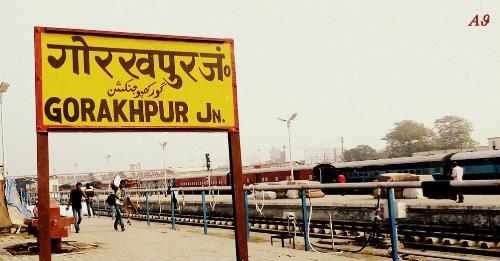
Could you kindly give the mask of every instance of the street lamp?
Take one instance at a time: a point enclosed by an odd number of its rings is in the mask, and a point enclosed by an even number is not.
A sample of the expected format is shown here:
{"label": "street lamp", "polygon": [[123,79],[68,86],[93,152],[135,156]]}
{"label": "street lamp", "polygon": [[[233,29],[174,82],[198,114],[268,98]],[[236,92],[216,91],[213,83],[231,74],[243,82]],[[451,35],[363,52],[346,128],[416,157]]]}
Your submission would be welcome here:
{"label": "street lamp", "polygon": [[160,146],[162,151],[164,155],[162,157],[162,170],[164,174],[164,183],[165,189],[167,186],[167,174],[165,164],[165,160],[166,148],[168,143],[165,141],[161,142],[160,141]]}
{"label": "street lamp", "polygon": [[3,102],[2,98],[4,93],[8,90],[9,84],[5,82],[0,82],[0,120],[1,128],[0,135],[2,151],[2,168],[1,172],[3,178],[5,175],[5,155],[4,136],[4,132],[3,113]]}
{"label": "street lamp", "polygon": [[107,167],[109,172],[111,173],[111,169],[110,162],[112,156],[111,154],[107,154],[105,157],[106,161],[106,167]]}
{"label": "street lamp", "polygon": [[293,162],[292,156],[291,137],[291,122],[297,117],[297,113],[293,113],[288,119],[278,118],[278,120],[279,120],[286,123],[288,132],[289,150],[289,158],[291,166],[291,181],[295,180],[294,179],[293,172],[294,163]]}

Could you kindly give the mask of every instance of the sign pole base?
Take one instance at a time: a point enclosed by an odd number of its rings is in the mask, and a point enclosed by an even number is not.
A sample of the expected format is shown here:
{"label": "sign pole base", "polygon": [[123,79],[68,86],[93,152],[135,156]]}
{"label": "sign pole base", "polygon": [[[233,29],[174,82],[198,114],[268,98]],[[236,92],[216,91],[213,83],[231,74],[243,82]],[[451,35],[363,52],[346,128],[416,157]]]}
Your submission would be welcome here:
{"label": "sign pole base", "polygon": [[229,132],[228,134],[230,161],[230,172],[232,176],[231,180],[232,192],[233,214],[235,222],[235,234],[236,260],[239,261],[248,261],[247,229],[245,205],[244,203],[243,181],[241,155],[240,140],[239,132]]}
{"label": "sign pole base", "polygon": [[49,210],[50,206],[49,185],[49,160],[48,137],[48,132],[40,133],[37,134],[37,165],[38,179],[37,184],[38,188],[39,230],[39,235],[38,239],[39,245],[39,260],[44,261],[51,261],[51,241],[49,235]]}

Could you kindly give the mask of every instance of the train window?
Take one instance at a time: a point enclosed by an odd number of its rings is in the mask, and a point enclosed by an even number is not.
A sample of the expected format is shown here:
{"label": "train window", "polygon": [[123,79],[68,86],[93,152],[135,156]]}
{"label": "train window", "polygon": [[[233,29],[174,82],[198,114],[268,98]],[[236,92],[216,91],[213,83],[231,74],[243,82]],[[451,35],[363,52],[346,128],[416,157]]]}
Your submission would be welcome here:
{"label": "train window", "polygon": [[279,178],[277,177],[275,177],[275,181],[279,181]]}

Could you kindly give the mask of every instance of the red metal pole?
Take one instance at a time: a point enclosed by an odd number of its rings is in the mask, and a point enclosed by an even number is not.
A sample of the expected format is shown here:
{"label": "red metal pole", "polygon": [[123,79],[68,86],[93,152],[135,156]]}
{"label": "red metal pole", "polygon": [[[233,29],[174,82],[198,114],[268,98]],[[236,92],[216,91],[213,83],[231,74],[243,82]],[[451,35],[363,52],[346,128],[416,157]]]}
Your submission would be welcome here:
{"label": "red metal pole", "polygon": [[38,192],[39,214],[39,234],[38,238],[39,246],[39,260],[44,261],[51,261],[51,249],[49,233],[49,207],[50,202],[49,191],[49,161],[48,138],[48,132],[37,132],[37,160]]}
{"label": "red metal pole", "polygon": [[239,132],[230,132],[228,134],[230,161],[230,172],[232,176],[232,190],[233,214],[235,221],[235,236],[236,258],[237,261],[248,261],[247,231],[246,217],[246,213],[244,205],[243,181],[241,157],[240,138]]}

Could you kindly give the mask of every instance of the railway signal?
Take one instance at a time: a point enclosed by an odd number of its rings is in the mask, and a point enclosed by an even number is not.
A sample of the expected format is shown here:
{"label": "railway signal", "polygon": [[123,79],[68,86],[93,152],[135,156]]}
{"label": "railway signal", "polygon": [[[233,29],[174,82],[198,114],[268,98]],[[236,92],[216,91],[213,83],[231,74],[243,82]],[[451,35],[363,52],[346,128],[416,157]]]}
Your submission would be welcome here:
{"label": "railway signal", "polygon": [[209,153],[205,153],[206,167],[208,172],[209,170],[210,172],[211,167],[210,162],[211,164],[210,155]]}

